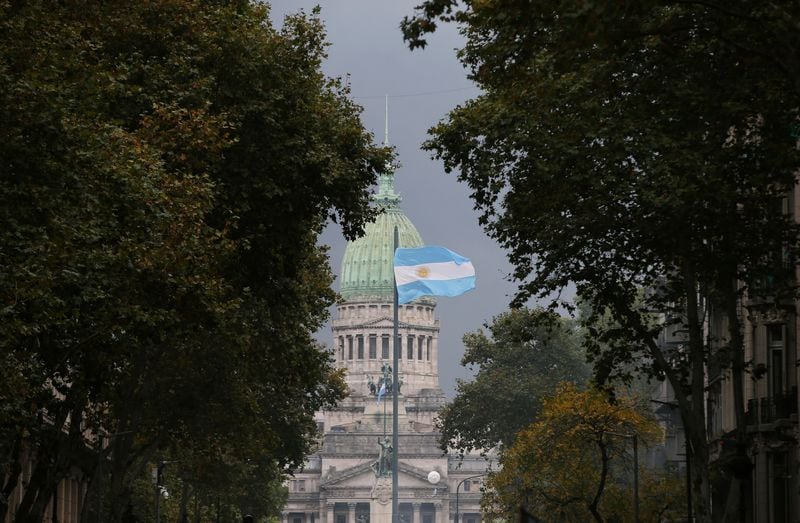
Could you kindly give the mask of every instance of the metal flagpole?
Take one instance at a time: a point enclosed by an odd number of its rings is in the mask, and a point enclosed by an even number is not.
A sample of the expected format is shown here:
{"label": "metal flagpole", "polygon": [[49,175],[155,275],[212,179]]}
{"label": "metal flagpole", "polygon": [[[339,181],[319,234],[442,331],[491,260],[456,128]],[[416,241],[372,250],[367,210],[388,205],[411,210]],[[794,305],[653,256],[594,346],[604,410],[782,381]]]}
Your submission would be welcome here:
{"label": "metal flagpole", "polygon": [[[392,388],[393,416],[392,425],[393,429],[392,444],[393,449],[392,458],[392,523],[399,523],[398,512],[398,463],[399,447],[398,443],[399,421],[398,414],[399,378],[399,352],[400,348],[398,330],[399,316],[398,312],[399,304],[396,279],[394,285],[393,337],[393,367]],[[399,235],[397,225],[394,228],[394,245],[393,256],[399,245]]]}

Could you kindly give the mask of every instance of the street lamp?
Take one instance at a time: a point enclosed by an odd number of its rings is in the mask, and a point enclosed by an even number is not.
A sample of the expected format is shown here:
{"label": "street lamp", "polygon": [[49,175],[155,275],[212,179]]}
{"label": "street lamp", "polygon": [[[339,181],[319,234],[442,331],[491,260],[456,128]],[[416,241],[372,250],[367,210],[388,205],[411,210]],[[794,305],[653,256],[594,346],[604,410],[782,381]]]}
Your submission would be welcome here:
{"label": "street lamp", "polygon": [[456,511],[455,516],[454,523],[459,523],[459,491],[462,484],[467,481],[476,478],[482,477],[486,475],[486,473],[481,473],[483,474],[479,474],[467,477],[463,479],[457,484],[456,493]]}
{"label": "street lamp", "polygon": [[168,498],[168,493],[162,484],[163,480],[163,471],[166,465],[179,462],[181,460],[175,460],[167,461],[161,460],[153,470],[153,477],[155,484],[155,491],[156,495],[155,504],[155,511],[156,523],[160,523],[160,499],[162,495],[166,498]]}
{"label": "street lamp", "polygon": [[[691,477],[691,445],[689,436],[689,432],[685,424],[681,421],[681,425],[683,430],[685,453],[684,452],[686,475],[686,488],[687,510],[687,522],[691,523],[694,519],[692,513],[692,500]],[[653,403],[669,406],[671,410],[679,408],[678,403],[674,402],[651,399],[650,401]]]}

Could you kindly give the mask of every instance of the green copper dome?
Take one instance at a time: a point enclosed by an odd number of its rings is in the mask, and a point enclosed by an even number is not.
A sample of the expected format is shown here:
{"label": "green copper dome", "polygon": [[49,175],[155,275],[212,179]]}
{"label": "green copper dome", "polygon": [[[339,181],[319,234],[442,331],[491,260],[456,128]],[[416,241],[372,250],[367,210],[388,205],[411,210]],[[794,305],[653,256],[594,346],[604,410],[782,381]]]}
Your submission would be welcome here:
{"label": "green copper dome", "polygon": [[393,250],[394,226],[398,228],[400,247],[418,247],[424,245],[420,235],[410,220],[401,211],[399,205],[401,198],[394,190],[394,174],[390,169],[387,174],[380,176],[378,191],[372,198],[383,211],[374,222],[366,225],[364,235],[358,239],[348,243],[343,260],[340,275],[340,293],[346,301],[393,301]]}

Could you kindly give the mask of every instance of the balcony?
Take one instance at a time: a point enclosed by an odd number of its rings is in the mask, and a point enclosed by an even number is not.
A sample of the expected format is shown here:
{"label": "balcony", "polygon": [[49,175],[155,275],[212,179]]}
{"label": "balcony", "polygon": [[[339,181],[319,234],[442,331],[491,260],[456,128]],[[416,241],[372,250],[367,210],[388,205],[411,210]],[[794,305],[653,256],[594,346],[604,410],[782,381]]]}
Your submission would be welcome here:
{"label": "balcony", "polygon": [[780,420],[787,420],[798,414],[797,388],[792,388],[792,390],[786,394],[778,395],[772,397],[752,399],[748,401],[746,414],[748,427],[761,424],[770,424]]}

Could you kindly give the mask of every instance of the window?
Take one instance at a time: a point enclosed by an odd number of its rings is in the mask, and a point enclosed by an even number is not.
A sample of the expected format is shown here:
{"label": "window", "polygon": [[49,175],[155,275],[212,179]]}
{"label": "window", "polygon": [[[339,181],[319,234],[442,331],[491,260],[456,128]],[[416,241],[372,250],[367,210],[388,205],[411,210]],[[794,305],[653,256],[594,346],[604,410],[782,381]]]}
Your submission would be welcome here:
{"label": "window", "polygon": [[402,345],[402,336],[398,334],[397,339],[396,349],[398,352],[398,359],[402,359],[403,358]]}
{"label": "window", "polygon": [[353,350],[353,340],[352,336],[347,336],[347,340],[348,360],[352,360],[354,355]]}
{"label": "window", "polygon": [[382,335],[382,340],[381,355],[382,359],[388,359],[390,358],[389,349],[389,344],[390,338],[388,335],[384,335],[383,337]]}
{"label": "window", "polygon": [[372,359],[376,359],[377,357],[377,339],[376,335],[370,335],[369,338],[369,358]]}
{"label": "window", "polygon": [[336,523],[346,523],[346,515],[344,514],[337,514],[336,517]]}
{"label": "window", "polygon": [[408,336],[407,341],[407,359],[412,360],[413,360],[414,356],[414,337],[412,336]]}
{"label": "window", "polygon": [[768,371],[770,395],[774,397],[782,395],[784,391],[784,377],[785,369],[784,360],[785,332],[784,325],[780,324],[774,324],[772,325],[767,325],[767,344],[769,372]]}
{"label": "window", "polygon": [[470,480],[465,480],[463,483],[463,491],[465,492],[469,492],[471,489],[471,484]]}
{"label": "window", "polygon": [[423,360],[423,347],[424,337],[419,337],[418,342],[418,357],[417,359],[421,361]]}
{"label": "window", "polygon": [[340,335],[338,345],[340,361],[344,359],[344,337]]}
{"label": "window", "polygon": [[431,357],[432,339],[432,337],[428,337],[427,339],[426,352],[426,360],[430,361]]}
{"label": "window", "polygon": [[358,337],[357,335],[357,358],[360,359],[364,359],[364,340],[363,336],[359,335]]}
{"label": "window", "polygon": [[297,480],[297,491],[300,492],[304,492],[306,491],[305,486],[305,480]]}

